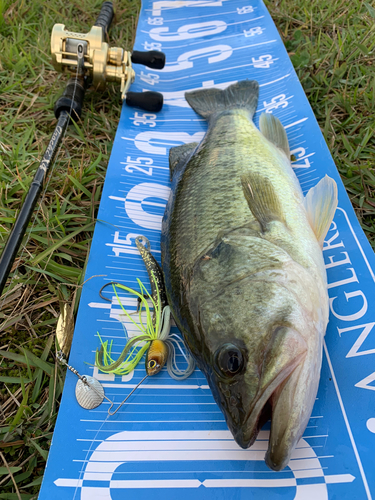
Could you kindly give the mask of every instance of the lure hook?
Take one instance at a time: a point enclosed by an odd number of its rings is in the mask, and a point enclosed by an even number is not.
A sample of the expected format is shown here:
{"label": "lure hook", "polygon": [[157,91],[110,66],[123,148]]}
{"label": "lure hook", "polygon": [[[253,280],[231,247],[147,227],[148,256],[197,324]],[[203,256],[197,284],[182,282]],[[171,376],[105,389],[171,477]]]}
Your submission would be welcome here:
{"label": "lure hook", "polygon": [[110,302],[112,302],[111,299],[108,298],[103,295],[102,292],[104,288],[110,285],[114,286],[119,285],[121,285],[121,283],[117,282],[109,282],[105,284],[104,284],[99,291],[99,296],[104,300]]}
{"label": "lure hook", "polygon": [[147,373],[146,376],[139,382],[127,396],[119,405],[115,411],[113,412],[110,411],[114,405],[114,402],[110,402],[112,403],[109,409],[108,410],[108,414],[111,416],[113,416],[124,404],[134,392],[143,382],[149,375]]}
{"label": "lure hook", "polygon": [[[113,302],[108,298],[103,295],[102,292],[104,288],[110,285],[114,286],[119,285],[121,285],[121,283],[117,282],[109,282],[104,285],[103,285],[99,291],[99,296],[104,300],[109,302]],[[129,314],[131,315],[135,314],[139,312],[141,306],[142,300],[140,297],[137,297],[137,307],[135,312]],[[143,297],[147,299],[150,298],[146,295],[143,295]]]}

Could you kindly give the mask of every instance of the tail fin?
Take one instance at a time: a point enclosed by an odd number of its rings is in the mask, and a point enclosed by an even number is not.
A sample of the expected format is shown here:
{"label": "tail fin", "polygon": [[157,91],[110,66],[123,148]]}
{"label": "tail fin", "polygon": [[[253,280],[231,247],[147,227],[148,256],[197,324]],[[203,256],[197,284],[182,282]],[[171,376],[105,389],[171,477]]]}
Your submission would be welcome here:
{"label": "tail fin", "polygon": [[201,116],[209,120],[213,115],[229,109],[246,109],[252,118],[256,110],[259,92],[259,85],[257,81],[253,80],[244,80],[231,85],[223,90],[215,88],[201,89],[185,93],[185,97],[189,105]]}

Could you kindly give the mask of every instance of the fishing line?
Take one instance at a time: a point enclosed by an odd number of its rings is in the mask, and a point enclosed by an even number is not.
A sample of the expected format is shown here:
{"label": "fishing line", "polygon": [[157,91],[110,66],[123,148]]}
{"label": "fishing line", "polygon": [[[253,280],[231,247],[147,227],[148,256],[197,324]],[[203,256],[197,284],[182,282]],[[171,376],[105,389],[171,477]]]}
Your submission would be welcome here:
{"label": "fishing line", "polygon": [[[84,467],[87,467],[88,459],[89,454],[93,451],[92,448],[97,437],[104,426],[107,422],[110,416],[108,413],[107,416],[100,426],[91,442],[88,450],[84,460]],[[85,472],[85,470],[80,470],[78,479],[73,498],[72,500],[75,500],[77,493],[78,489],[81,488],[82,490],[82,484],[80,487],[79,483],[83,480],[81,479]]]}
{"label": "fishing line", "polygon": [[[38,216],[54,171],[55,166],[61,150],[67,132],[69,121],[63,132],[60,144],[50,170],[49,176],[45,181],[45,187],[43,191],[31,225],[27,230],[28,234],[26,241],[22,246],[21,253],[19,257],[18,262],[14,270],[6,292],[4,293],[0,303],[0,311],[9,292],[11,292],[11,287],[16,277],[16,272],[22,261],[22,258],[25,252]],[[69,111],[69,118],[71,119],[72,115],[74,99],[76,92],[76,90],[79,73],[82,69],[82,65],[78,64],[75,77],[71,103]],[[82,60],[83,46],[82,44],[78,44],[77,49],[77,56],[79,61]],[[59,123],[60,116],[58,120]],[[49,264],[47,263],[45,267]]]}
{"label": "fishing line", "polygon": [[[125,403],[135,391],[146,379],[149,375],[147,373],[118,406],[113,412],[110,411],[116,403],[105,396],[104,390],[100,382],[94,378],[86,375],[81,376],[76,369],[68,364],[61,350],[57,354],[57,359],[79,378],[76,387],[76,396],[77,394],[77,390],[81,389],[85,386],[87,386],[97,394],[101,400],[106,399],[110,404],[105,420],[102,423],[96,433],[85,456],[84,463],[87,467],[88,457],[92,450],[95,441],[100,432],[110,417],[116,414],[117,412]],[[79,484],[85,471],[81,470],[79,476],[73,498],[75,500],[78,489],[83,487]],[[88,393],[89,399],[92,399],[92,394]],[[83,405],[79,402],[79,398],[77,395],[77,401],[81,406]],[[97,383],[97,387],[94,386],[95,382]]]}
{"label": "fishing line", "polygon": [[[107,422],[109,418],[115,414],[118,411],[134,392],[143,382],[148,376],[147,374],[142,379],[133,389],[119,405],[114,412],[109,412],[115,403],[108,398],[104,396],[111,404],[110,408],[108,410],[107,415],[105,419],[100,426],[90,444],[90,446],[85,457],[84,462],[87,467],[88,457],[92,450],[92,448],[97,437],[104,426]],[[79,476],[75,490],[73,500],[75,500],[78,489],[83,487],[79,485],[79,483],[85,471],[81,470],[79,473]],[[92,387],[94,390],[96,388]]]}

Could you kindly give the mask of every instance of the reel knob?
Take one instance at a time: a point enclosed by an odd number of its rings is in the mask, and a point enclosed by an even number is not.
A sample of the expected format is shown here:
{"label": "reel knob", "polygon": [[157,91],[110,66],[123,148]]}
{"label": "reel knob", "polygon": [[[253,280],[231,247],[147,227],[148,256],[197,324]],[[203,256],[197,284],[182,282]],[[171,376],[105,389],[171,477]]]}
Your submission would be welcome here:
{"label": "reel knob", "polygon": [[145,51],[147,52],[139,51],[133,51],[131,57],[132,63],[137,64],[141,64],[150,68],[155,69],[163,69],[165,65],[165,60],[166,60],[164,52],[154,51]]}
{"label": "reel knob", "polygon": [[161,110],[163,105],[163,95],[160,93],[152,91],[148,91],[146,92],[127,92],[125,101],[128,106],[141,108],[141,109],[152,112],[157,112]]}

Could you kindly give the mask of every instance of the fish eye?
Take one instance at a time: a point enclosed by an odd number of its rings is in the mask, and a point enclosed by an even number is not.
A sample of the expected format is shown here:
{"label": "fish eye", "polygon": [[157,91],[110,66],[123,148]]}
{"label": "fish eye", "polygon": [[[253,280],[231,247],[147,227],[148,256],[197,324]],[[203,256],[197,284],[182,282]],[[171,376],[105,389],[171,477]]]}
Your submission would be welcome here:
{"label": "fish eye", "polygon": [[232,344],[226,344],[219,349],[216,356],[217,364],[220,370],[224,375],[229,376],[233,376],[240,372],[244,365],[244,358],[242,353],[238,347]]}
{"label": "fish eye", "polygon": [[150,360],[148,364],[148,368],[150,369],[154,369],[157,365],[157,362],[154,360]]}

